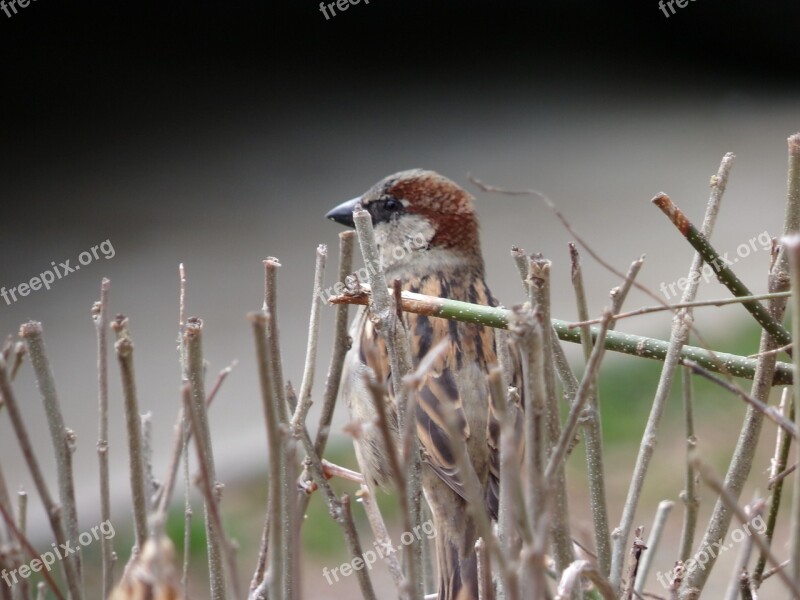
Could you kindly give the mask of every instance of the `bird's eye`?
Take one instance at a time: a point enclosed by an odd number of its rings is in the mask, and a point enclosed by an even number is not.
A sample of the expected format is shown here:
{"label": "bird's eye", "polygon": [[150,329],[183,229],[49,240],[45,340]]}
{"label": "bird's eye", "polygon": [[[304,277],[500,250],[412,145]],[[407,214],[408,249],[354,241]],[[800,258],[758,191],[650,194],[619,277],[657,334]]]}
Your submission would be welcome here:
{"label": "bird's eye", "polygon": [[384,201],[384,206],[385,210],[393,212],[400,210],[402,207],[402,203],[398,200],[394,198],[389,198]]}

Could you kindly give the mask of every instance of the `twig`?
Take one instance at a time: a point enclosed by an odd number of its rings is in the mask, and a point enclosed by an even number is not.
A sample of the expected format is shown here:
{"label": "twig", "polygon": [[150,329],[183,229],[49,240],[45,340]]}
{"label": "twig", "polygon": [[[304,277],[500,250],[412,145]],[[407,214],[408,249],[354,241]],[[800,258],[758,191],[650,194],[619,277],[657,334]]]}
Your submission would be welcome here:
{"label": "twig", "polygon": [[[680,309],[673,318],[670,340],[655,395],[642,439],[619,526],[616,532],[615,544],[612,557],[611,582],[615,589],[620,589],[625,551],[647,472],[655,447],[658,427],[671,390],[675,372],[689,338],[691,323],[691,309]],[[710,196],[708,201],[702,226],[702,235],[708,238],[712,232],[734,157],[729,153],[723,157],[716,177],[712,178]],[[688,277],[688,284],[682,295],[681,302],[690,302],[694,300],[699,285],[702,260],[700,254],[696,253],[690,266]]]}
{"label": "twig", "polygon": [[[280,350],[280,341],[278,323],[277,294],[277,272],[281,265],[278,259],[274,257],[269,257],[263,261],[265,272],[265,293],[263,307],[263,311],[270,316],[267,326],[267,337],[270,349],[271,370],[275,396],[277,400],[279,417],[282,423],[286,423],[288,418],[282,366],[282,356]],[[295,406],[290,406],[291,411],[295,411]]]}
{"label": "twig", "polygon": [[[726,592],[725,600],[737,600],[741,592],[743,597],[753,598],[750,592],[750,585],[751,579],[747,573],[747,566],[749,562],[752,551],[753,542],[751,536],[746,536],[742,543],[735,565],[732,571],[732,577]],[[763,512],[765,501],[756,498],[751,505],[745,508],[749,521],[752,521],[755,516],[760,516]]]}
{"label": "twig", "polygon": [[475,543],[475,548],[477,559],[478,593],[478,600],[491,600],[492,580],[491,566],[483,538],[479,538]]}
{"label": "twig", "polygon": [[[28,494],[21,487],[17,494],[17,526],[19,530],[23,535],[27,535],[27,518]],[[24,579],[20,583],[20,589],[12,591],[12,593],[18,591],[19,595],[14,595],[15,600],[18,598],[21,600],[30,598],[30,585],[28,579]],[[17,554],[18,561],[14,564],[21,564],[21,560],[23,555],[21,543],[15,545],[14,550]]]}
{"label": "twig", "polygon": [[[789,257],[791,284],[793,295],[791,320],[792,326],[793,343],[800,344],[800,234],[796,234],[783,240]],[[796,581],[800,581],[800,477],[795,477],[794,481],[790,528],[790,563],[789,574]],[[795,385],[794,390],[795,426],[800,429],[800,385]],[[800,371],[800,351],[793,354],[793,363],[796,372]],[[800,148],[797,149],[796,159],[798,172],[797,177],[800,181]],[[800,444],[795,443],[795,461],[800,463]],[[796,144],[800,147],[800,135]]]}
{"label": "twig", "polygon": [[604,347],[602,343],[611,317],[610,311],[606,311],[605,320],[601,325],[598,337],[599,344],[595,345],[591,354],[577,393],[559,440],[551,455],[544,473],[545,480],[550,481],[560,464],[563,469],[563,464],[570,441],[574,436],[580,421],[582,412],[599,369],[604,353]]}
{"label": "twig", "polygon": [[624,596],[626,600],[632,600],[642,553],[649,548],[641,537],[643,533],[643,527],[636,527],[634,534],[634,540],[630,551],[632,558],[629,567],[629,573],[627,579],[626,591]]}
{"label": "twig", "polygon": [[646,545],[647,552],[645,552],[639,563],[639,569],[635,581],[634,590],[635,594],[639,595],[643,594],[647,577],[654,559],[656,550],[660,542],[669,515],[674,505],[673,501],[664,500],[659,503],[652,527]]}
{"label": "twig", "polygon": [[123,391],[129,453],[129,474],[133,505],[136,545],[141,552],[148,537],[146,493],[144,487],[144,477],[142,451],[142,442],[133,359],[134,346],[128,332],[128,321],[123,315],[118,315],[112,324],[112,328],[117,336],[115,350],[120,369]]}
{"label": "twig", "polygon": [[682,371],[682,383],[684,416],[686,443],[686,458],[685,489],[681,492],[680,497],[684,504],[684,516],[679,549],[678,560],[684,562],[689,560],[693,543],[698,518],[699,502],[697,495],[694,470],[691,464],[690,459],[698,442],[695,436],[693,394],[691,372],[686,367]]}
{"label": "twig", "polygon": [[160,488],[160,484],[155,478],[153,472],[152,459],[153,455],[152,442],[152,411],[140,415],[140,422],[142,434],[142,448],[143,468],[145,479],[145,490],[149,494],[148,511],[152,511],[156,506],[155,500],[156,494]]}
{"label": "twig", "polygon": [[[344,304],[335,307],[334,328],[334,341],[327,373],[318,428],[315,438],[314,447],[318,456],[323,456],[327,443],[343,370],[345,356],[351,345],[351,341],[348,332],[348,305]],[[339,234],[339,259],[338,282],[342,282],[352,270],[353,249],[355,237],[355,231],[346,231]],[[310,497],[306,495],[299,498],[298,515],[305,515]]]}
{"label": "twig", "polygon": [[[763,421],[763,413],[748,407],[725,479],[725,489],[730,496],[738,500],[750,474]],[[793,179],[792,174],[793,155],[791,150],[792,142],[790,137],[789,142],[790,152],[789,187],[784,225],[784,234],[796,233],[800,228],[800,168],[796,172],[799,176]],[[759,356],[750,395],[763,402],[767,401],[776,370],[776,358],[773,353]],[[718,498],[701,542],[701,547],[710,545],[726,535],[733,515],[722,500]],[[770,269],[768,280],[768,292],[781,292],[789,289],[789,272],[786,248],[782,245]],[[687,575],[683,583],[682,595],[699,595],[717,559],[712,557],[705,569],[697,569]],[[780,298],[769,301],[769,308],[775,320],[780,321],[785,310],[787,300]],[[758,353],[766,353],[779,345],[769,333],[762,331]]]}
{"label": "twig", "polygon": [[[30,437],[22,419],[20,411],[8,377],[5,359],[0,356],[0,394],[3,398],[11,420],[13,428],[35,486],[43,505],[56,541],[59,545],[65,544],[67,539],[63,528],[61,507],[54,501],[46,483],[37,459],[35,455]],[[82,598],[82,592],[73,562],[69,561],[63,561],[63,567],[67,583],[68,591],[74,600]]]}
{"label": "twig", "polygon": [[[552,327],[547,326],[551,321],[550,288],[550,278],[551,262],[540,255],[535,255],[529,259],[529,282],[533,298],[543,321],[542,334],[546,412],[546,422],[545,461],[556,456],[557,446],[563,442],[565,452],[566,446],[574,438],[578,423],[577,414],[570,436],[564,440],[561,429],[559,407],[556,394],[553,354],[553,342]],[[570,528],[569,507],[563,456],[548,465],[552,465],[552,471],[544,477],[549,483],[553,495],[551,519],[554,559],[557,573],[563,572],[575,559]],[[576,590],[576,597],[582,597],[580,590]]]}
{"label": "twig", "polygon": [[[5,521],[7,526],[13,533],[15,537],[24,548],[26,552],[31,559],[39,559],[40,555],[20,529],[16,526],[12,515],[0,504],[0,513]],[[60,600],[66,600],[50,574],[49,569],[45,569],[40,572],[55,595]],[[2,377],[5,378],[5,359],[0,359],[3,363],[0,369],[3,373]]]}
{"label": "twig", "polygon": [[[101,514],[102,522],[111,522],[109,471],[108,414],[108,358],[107,339],[110,281],[104,277],[101,282],[100,299],[93,306],[91,315],[96,329],[97,341],[98,403],[98,432],[97,451],[99,463]],[[114,560],[113,539],[103,535],[101,539],[102,575],[102,597],[107,598],[112,590],[114,578],[113,574]]]}
{"label": "twig", "polygon": [[285,452],[285,438],[281,430],[278,406],[280,399],[276,396],[272,378],[274,374],[272,370],[275,364],[271,356],[271,345],[268,341],[267,322],[271,317],[261,312],[248,315],[252,325],[255,338],[263,409],[264,409],[269,453],[269,502],[270,514],[269,519],[270,543],[268,579],[269,598],[281,597],[282,590],[280,576],[283,571],[281,554],[273,549],[284,547],[282,527],[278,526],[284,510],[282,488],[283,488],[281,463]]}
{"label": "twig", "polygon": [[[533,534],[524,509],[524,501],[519,473],[519,445],[521,417],[517,404],[508,402],[503,384],[503,375],[500,367],[490,371],[488,378],[492,404],[496,412],[500,425],[500,489],[498,523],[498,541],[507,554],[509,562],[520,555],[522,539],[528,544],[532,543]],[[506,600],[518,600],[519,594],[515,572],[512,577],[507,577],[500,592],[505,594]]]}
{"label": "twig", "polygon": [[[363,505],[374,536],[377,544],[383,548],[391,547],[391,540],[383,518],[370,490],[367,486],[362,484],[358,495],[358,499]],[[387,562],[387,566],[397,589],[400,590],[404,588],[406,584],[400,563],[395,553],[388,553],[383,557]]]}
{"label": "twig", "polygon": [[[191,440],[192,434],[191,429],[186,427],[187,423],[183,406],[180,407],[174,428],[174,439],[168,471],[163,483],[157,494],[157,507],[154,519],[157,522],[164,522],[173,495],[176,479],[184,447]],[[206,406],[210,407],[224,381],[239,362],[235,359],[231,364],[220,371],[206,399]]]}
{"label": "twig", "polygon": [[[674,304],[644,307],[634,310],[613,315],[613,319],[617,320],[664,311],[675,311],[682,308],[691,308],[711,306],[718,307],[733,304],[787,297],[790,297],[790,292],[780,292],[729,298],[703,301],[683,302]],[[568,324],[570,328],[581,327],[599,323],[601,319],[580,319],[582,320]],[[776,351],[785,351],[792,346],[787,344]],[[751,355],[750,358],[756,357],[758,355]]]}
{"label": "twig", "polygon": [[[508,309],[484,306],[403,291],[403,311],[465,322],[470,322],[507,330],[510,313]],[[757,360],[718,351],[712,352],[704,348],[684,345],[680,353],[680,359],[690,359],[713,372],[720,372],[752,380],[758,364]],[[667,355],[669,342],[662,340],[613,331],[609,331],[606,337],[606,349],[653,360],[663,361]],[[360,291],[329,297],[331,304],[350,304],[367,305],[372,295],[367,286],[361,286]],[[569,328],[570,322],[552,318],[554,329],[559,339],[566,342],[581,343],[580,332]],[[778,362],[771,385],[792,384],[794,371],[791,364]],[[592,339],[596,339],[598,328],[591,327]]]}
{"label": "twig", "polygon": [[[708,241],[709,236],[698,231],[695,227],[666,194],[661,193],[652,200],[670,219],[676,227],[702,258],[704,262],[710,266],[720,282],[724,285],[736,296],[753,296],[751,292],[725,263],[723,259]],[[750,300],[742,303],[760,325],[773,336],[779,344],[784,345],[791,343],[791,337],[784,327],[756,300]]]}
{"label": "twig", "polygon": [[[705,482],[715,493],[719,494],[721,500],[742,525],[748,525],[749,517],[738,505],[735,498],[728,492],[723,483],[712,470],[710,466],[696,455],[692,460],[693,465]],[[777,567],[781,564],[772,553],[763,537],[755,532],[751,531],[750,536],[754,542],[767,557],[767,559],[773,566]],[[797,586],[796,582],[791,579],[783,569],[777,574],[795,598],[800,597],[800,590]]]}
{"label": "twig", "polygon": [[[334,344],[331,354],[323,397],[321,414],[314,445],[318,455],[322,456],[326,445],[344,363],[344,358],[350,346],[350,341],[347,333],[348,309],[347,305],[336,306],[334,321]],[[339,234],[339,268],[337,281],[341,282],[352,271],[353,251],[355,236],[355,231],[346,231]]]}
{"label": "twig", "polygon": [[[190,317],[186,323],[184,337],[187,361],[187,372],[191,396],[191,411],[190,416],[195,437],[195,441],[204,479],[207,479],[209,487],[215,487],[217,483],[211,438],[206,407],[206,395],[204,381],[205,369],[202,346],[203,321],[196,317]],[[228,548],[224,532],[214,515],[218,510],[218,501],[214,493],[206,496],[204,504],[211,600],[226,600],[226,585],[221,550],[227,552]],[[233,581],[235,593],[238,585],[238,581]],[[231,578],[235,580],[235,571],[231,571]],[[242,597],[237,592],[235,597]]]}
{"label": "twig", "polygon": [[[791,445],[791,437],[782,429],[778,429],[776,437],[776,444],[775,453],[771,463],[768,487],[772,492],[767,517],[766,529],[764,534],[767,541],[771,546],[782,498],[783,480],[787,471],[786,466]],[[788,387],[783,390],[779,409],[782,415],[786,415],[788,410],[789,419],[793,421],[795,413],[793,399],[789,394]],[[766,556],[760,554],[752,576],[754,582],[758,585],[763,581],[764,577],[763,573],[766,566]]]}
{"label": "twig", "polygon": [[[213,531],[207,526],[207,536],[214,535],[216,543],[221,547],[229,573],[235,599],[242,597],[239,590],[236,564],[232,546],[225,536],[219,509],[219,500],[218,496],[221,486],[215,483],[208,469],[209,461],[213,467],[212,448],[203,448],[204,440],[209,440],[202,430],[202,423],[204,416],[201,411],[205,411],[204,398],[200,403],[201,410],[199,412],[197,401],[192,392],[193,386],[185,386],[182,394],[184,409],[189,418],[191,430],[195,433],[194,438],[200,472],[201,487],[205,501],[207,521],[214,522]],[[224,577],[222,573],[214,573],[212,569],[216,568],[209,556],[209,565],[212,590],[212,597],[225,598]],[[196,349],[194,348],[195,342],[191,340],[194,325],[191,318],[187,326],[187,334],[190,338],[187,342],[190,382],[194,376],[192,372]],[[219,596],[214,594],[222,592]],[[222,586],[218,587],[221,580]]]}
{"label": "twig", "polygon": [[[78,537],[78,518],[75,497],[73,468],[72,461],[75,448],[74,433],[66,427],[57,394],[52,370],[46,352],[42,326],[39,322],[32,321],[21,325],[20,335],[25,341],[45,411],[55,454],[60,501],[63,509],[65,532],[68,538],[75,541]],[[80,555],[76,553],[66,559],[73,563],[78,581],[82,583],[82,561]]]}
{"label": "twig", "polygon": [[692,361],[686,360],[683,364],[694,373],[701,376],[743,399],[746,403],[765,415],[777,425],[782,428],[794,438],[797,439],[797,426],[782,415],[776,408],[765,403],[751,396],[733,384],[727,382],[715,376]]}
{"label": "twig", "polygon": [[550,520],[546,510],[548,486],[544,486],[544,453],[546,409],[546,390],[544,380],[544,358],[542,332],[542,321],[538,312],[520,308],[515,313],[517,321],[513,323],[512,333],[521,353],[523,392],[525,400],[524,423],[525,446],[524,453],[525,485],[524,489],[525,509],[534,532],[542,532],[544,539],[539,539],[534,534],[532,543],[523,543],[522,576],[524,589],[535,598],[544,597],[545,591],[544,568],[541,553],[536,550],[548,546],[549,531],[543,525]]}
{"label": "twig", "polygon": [[[414,414],[407,411],[409,394],[402,381],[412,370],[412,359],[408,337],[402,320],[396,318],[393,298],[388,291],[385,275],[382,269],[370,213],[358,206],[352,215],[361,251],[367,270],[371,288],[378,291],[373,293],[372,313],[380,320],[382,336],[386,344],[392,376],[392,384],[398,413],[399,427],[401,431],[405,430],[408,419],[415,419]],[[408,466],[406,483],[409,508],[409,522],[412,527],[421,526],[422,475],[416,436],[410,436],[410,462]],[[413,588],[411,592],[411,598],[421,598],[424,594],[423,586],[422,545],[421,540],[414,540],[411,545],[405,546],[408,580]]]}

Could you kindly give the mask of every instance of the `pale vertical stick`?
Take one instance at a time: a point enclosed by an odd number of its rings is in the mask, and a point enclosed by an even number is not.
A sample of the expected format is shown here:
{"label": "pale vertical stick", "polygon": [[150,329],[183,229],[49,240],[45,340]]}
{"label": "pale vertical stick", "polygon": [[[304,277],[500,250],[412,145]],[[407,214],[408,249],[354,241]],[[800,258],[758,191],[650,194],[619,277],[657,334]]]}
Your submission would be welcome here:
{"label": "pale vertical stick", "polygon": [[[202,344],[203,323],[201,319],[194,317],[187,319],[184,337],[186,348],[188,375],[191,393],[191,404],[192,418],[196,418],[196,427],[194,427],[195,442],[203,464],[203,470],[210,486],[215,487],[217,482],[206,405],[206,395],[204,381],[205,367],[203,359]],[[216,496],[206,497],[205,506],[205,516],[211,595],[212,600],[225,600],[227,596],[222,557],[222,550],[220,546],[224,541],[224,532],[218,529],[218,524],[213,517],[212,512],[217,510],[218,504]]]}
{"label": "pale vertical stick", "polygon": [[[64,511],[65,532],[68,538],[74,542],[78,539],[78,520],[75,496],[72,457],[74,450],[74,433],[66,428],[57,394],[52,370],[46,352],[41,323],[31,321],[21,326],[20,335],[24,338],[36,377],[39,390],[45,410],[55,453],[60,500]],[[82,565],[80,555],[76,553],[66,559],[73,563],[78,581],[82,588]]]}
{"label": "pale vertical stick", "polygon": [[129,473],[134,515],[134,521],[137,549],[141,552],[148,537],[146,493],[144,487],[144,476],[142,452],[142,440],[133,359],[134,345],[129,335],[127,319],[120,314],[111,326],[118,338],[115,347],[121,373],[129,452]]}
{"label": "pale vertical stick", "polygon": [[[107,337],[110,282],[106,277],[101,280],[100,300],[93,305],[92,312],[92,318],[96,329],[97,343],[98,403],[98,432],[97,451],[99,464],[101,511],[101,518],[103,522],[111,522],[109,470],[108,413],[108,358]],[[103,535],[100,541],[101,545],[102,569],[102,597],[107,599],[113,587],[113,570],[114,562],[113,539]]]}
{"label": "pale vertical stick", "polygon": [[[619,590],[623,571],[627,546],[647,471],[655,448],[658,427],[671,390],[675,372],[678,365],[682,348],[689,340],[691,309],[680,310],[674,317],[669,346],[648,420],[642,439],[619,526],[615,532],[610,579],[615,589]],[[712,178],[710,195],[707,205],[701,231],[706,238],[710,237],[727,183],[734,156],[729,153],[723,157],[717,175]],[[694,300],[699,285],[703,259],[696,251],[688,273],[688,284],[682,295],[681,303]]]}

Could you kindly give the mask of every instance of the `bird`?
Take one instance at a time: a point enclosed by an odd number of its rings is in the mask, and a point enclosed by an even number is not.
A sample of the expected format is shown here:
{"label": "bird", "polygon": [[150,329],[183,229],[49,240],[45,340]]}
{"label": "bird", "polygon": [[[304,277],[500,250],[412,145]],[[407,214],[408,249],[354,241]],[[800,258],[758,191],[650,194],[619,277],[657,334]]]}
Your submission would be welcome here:
{"label": "bird", "polygon": [[[497,362],[497,342],[493,328],[405,312],[403,317],[415,366],[439,343],[445,347],[429,367],[416,391],[416,427],[423,467],[423,491],[433,517],[440,600],[478,600],[478,583],[475,544],[479,536],[476,520],[469,509],[464,473],[460,472],[452,449],[461,443],[485,496],[484,508],[492,519],[497,519],[499,488],[499,421],[491,403],[487,375]],[[386,176],[361,195],[330,210],[326,217],[340,224],[354,228],[353,210],[359,205],[371,215],[376,241],[387,281],[399,280],[404,291],[491,306],[498,305],[487,284],[479,236],[479,224],[472,196],[453,181],[431,170],[413,169]],[[341,387],[353,423],[361,424],[360,435],[354,436],[356,456],[366,482],[372,487],[388,487],[391,472],[381,432],[374,426],[376,411],[366,378],[380,377],[387,391],[386,418],[395,440],[399,439],[397,409],[391,390],[391,370],[386,347],[365,306],[356,317],[351,328],[352,346],[346,358]]]}

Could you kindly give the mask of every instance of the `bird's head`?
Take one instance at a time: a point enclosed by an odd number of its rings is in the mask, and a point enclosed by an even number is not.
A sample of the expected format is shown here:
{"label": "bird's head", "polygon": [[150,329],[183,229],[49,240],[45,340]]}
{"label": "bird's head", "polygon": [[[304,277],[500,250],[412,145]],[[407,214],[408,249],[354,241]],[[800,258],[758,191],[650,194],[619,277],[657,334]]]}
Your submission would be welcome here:
{"label": "bird's head", "polygon": [[341,204],[327,213],[326,217],[346,226],[354,227],[353,211],[359,204],[370,213],[385,268],[389,271],[403,271],[414,267],[435,268],[440,264],[466,263],[470,266],[482,268],[477,219],[472,196],[452,181],[430,170],[413,169],[385,177],[360,196]]}

